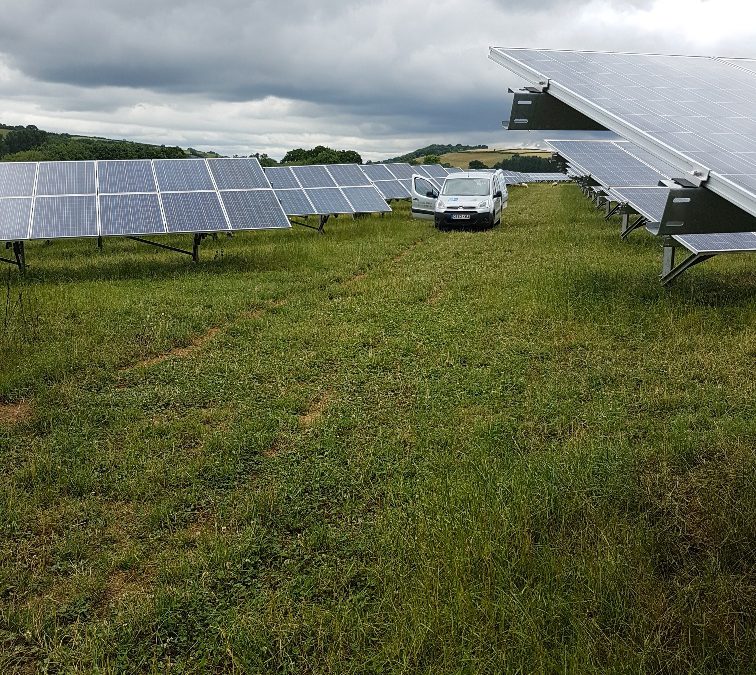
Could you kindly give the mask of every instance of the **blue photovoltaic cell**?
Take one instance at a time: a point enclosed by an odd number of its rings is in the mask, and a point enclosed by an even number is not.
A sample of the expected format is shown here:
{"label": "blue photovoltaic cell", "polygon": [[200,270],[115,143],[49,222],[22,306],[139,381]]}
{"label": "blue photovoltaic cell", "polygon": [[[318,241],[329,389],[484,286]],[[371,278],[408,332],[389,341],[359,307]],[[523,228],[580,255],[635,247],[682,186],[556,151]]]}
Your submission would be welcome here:
{"label": "blue photovoltaic cell", "polygon": [[36,173],[36,163],[28,163],[4,162],[0,164],[0,197],[27,196],[31,197],[33,195],[34,181]]}
{"label": "blue photovoltaic cell", "polygon": [[346,213],[353,213],[354,211],[342,193],[338,188],[326,188],[322,189],[311,189],[306,191],[307,195],[315,208],[317,213],[323,215]]}
{"label": "blue photovoltaic cell", "polygon": [[343,187],[342,191],[353,207],[355,212],[360,213],[367,213],[390,212],[391,208],[375,188],[376,187]]}
{"label": "blue photovoltaic cell", "polygon": [[265,173],[271,185],[275,189],[300,189],[300,185],[290,167],[269,167],[265,169]]}
{"label": "blue photovoltaic cell", "polygon": [[401,183],[397,180],[385,180],[383,181],[377,181],[374,183],[385,199],[405,199],[410,197],[409,193]]}
{"label": "blue photovoltaic cell", "polygon": [[159,201],[157,194],[122,194],[118,195],[100,195],[100,210],[101,232],[102,236],[117,235],[125,236],[166,233],[166,229],[162,219]]}
{"label": "blue photovoltaic cell", "polygon": [[13,241],[26,239],[28,235],[32,201],[31,197],[27,198],[5,199],[0,199],[0,240],[5,241]]}
{"label": "blue photovoltaic cell", "polygon": [[292,168],[302,187],[307,188],[330,187],[336,187],[335,183],[324,166],[297,166]]}
{"label": "blue photovoltaic cell", "polygon": [[651,222],[657,223],[661,222],[669,194],[669,189],[665,187],[645,187],[643,188],[616,188],[610,191],[618,198],[620,202],[630,205],[632,208]]}
{"label": "blue photovoltaic cell", "polygon": [[338,186],[342,187],[365,186],[371,186],[371,182],[359,166],[355,164],[348,164],[344,165],[329,165],[326,167]]}
{"label": "blue photovoltaic cell", "polygon": [[361,168],[371,181],[390,180],[394,179],[395,177],[389,170],[386,165],[378,164],[369,164],[364,166]]}
{"label": "blue photovoltaic cell", "polygon": [[31,234],[31,239],[51,239],[69,237],[89,237],[98,235],[96,205],[96,198],[93,194],[85,196],[40,196],[35,198],[32,229]]}
{"label": "blue photovoltaic cell", "polygon": [[288,228],[291,226],[273,190],[252,190],[250,191],[225,191],[220,193],[231,225],[231,230],[256,229]]}
{"label": "blue photovoltaic cell", "polygon": [[756,251],[756,232],[743,232],[741,233],[719,233],[675,235],[672,238],[695,254],[747,252]]}
{"label": "blue photovoltaic cell", "polygon": [[275,190],[276,196],[281,204],[284,211],[287,215],[294,216],[298,216],[315,215],[317,212],[312,205],[304,191],[301,189],[287,189]]}
{"label": "blue photovoltaic cell", "polygon": [[[193,192],[191,193],[162,193],[162,199],[168,232],[215,232],[229,230],[218,196],[216,192]],[[177,160],[181,162],[191,160]]]}
{"label": "blue photovoltaic cell", "polygon": [[177,160],[154,160],[154,164],[159,187],[162,192],[205,190],[215,190],[205,160],[179,159]]}
{"label": "blue photovoltaic cell", "polygon": [[40,162],[39,167],[36,195],[52,196],[57,195],[82,195],[95,193],[95,164],[91,161],[59,161],[55,162]]}
{"label": "blue photovoltaic cell", "polygon": [[147,192],[157,192],[152,167],[152,163],[148,160],[109,160],[97,162],[99,194]]}
{"label": "blue photovoltaic cell", "polygon": [[446,167],[446,169],[447,173],[451,174],[452,173],[462,172],[464,170],[463,169],[456,167]]}
{"label": "blue photovoltaic cell", "polygon": [[413,180],[409,179],[400,179],[399,182],[407,191],[409,196],[410,194],[411,196],[412,189],[411,185]]}
{"label": "blue photovoltaic cell", "polygon": [[401,179],[411,179],[412,176],[418,167],[414,167],[407,163],[394,163],[385,165],[396,178]]}
{"label": "blue photovoltaic cell", "polygon": [[432,177],[444,178],[447,174],[446,170],[439,164],[430,164],[428,165],[422,165],[422,168],[426,170]]}
{"label": "blue photovoltaic cell", "polygon": [[238,189],[245,190],[250,189],[269,188],[270,184],[266,178],[257,158],[219,158],[217,159],[208,159],[209,166],[219,190],[229,190]]}

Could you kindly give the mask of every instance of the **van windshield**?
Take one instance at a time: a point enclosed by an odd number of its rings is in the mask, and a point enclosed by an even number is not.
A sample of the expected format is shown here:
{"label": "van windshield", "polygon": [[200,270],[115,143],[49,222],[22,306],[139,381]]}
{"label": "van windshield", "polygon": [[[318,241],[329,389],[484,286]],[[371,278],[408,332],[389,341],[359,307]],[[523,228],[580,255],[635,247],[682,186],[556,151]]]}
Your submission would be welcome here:
{"label": "van windshield", "polygon": [[445,182],[442,191],[442,195],[465,196],[486,196],[490,194],[490,179],[484,178],[454,178],[448,177]]}

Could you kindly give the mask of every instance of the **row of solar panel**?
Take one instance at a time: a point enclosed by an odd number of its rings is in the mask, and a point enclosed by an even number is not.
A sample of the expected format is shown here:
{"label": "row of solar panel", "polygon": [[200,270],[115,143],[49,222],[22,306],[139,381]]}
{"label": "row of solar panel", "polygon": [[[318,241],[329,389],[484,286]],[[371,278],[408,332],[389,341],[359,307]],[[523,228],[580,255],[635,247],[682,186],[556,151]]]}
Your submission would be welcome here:
{"label": "row of solar panel", "polygon": [[[604,141],[582,140],[558,141],[548,141],[551,146],[571,164],[568,172],[580,178],[590,177],[606,189],[606,195],[608,199],[628,206],[654,226],[662,221],[670,190],[665,186],[660,186],[659,181],[673,178],[676,172],[674,168],[635,145],[626,141]],[[673,235],[673,239],[695,254],[707,254],[750,251],[756,249],[756,233],[725,233]]]}

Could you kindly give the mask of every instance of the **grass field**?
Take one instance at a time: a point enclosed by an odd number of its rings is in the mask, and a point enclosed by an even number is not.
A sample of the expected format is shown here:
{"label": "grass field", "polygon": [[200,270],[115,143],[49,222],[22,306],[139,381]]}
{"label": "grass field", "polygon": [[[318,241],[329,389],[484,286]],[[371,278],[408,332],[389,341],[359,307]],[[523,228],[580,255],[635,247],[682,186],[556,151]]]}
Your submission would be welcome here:
{"label": "grass field", "polygon": [[546,158],[550,157],[553,153],[528,150],[472,150],[462,152],[448,153],[441,156],[441,163],[461,168],[468,169],[470,161],[477,160],[482,162],[489,168],[498,163],[515,155],[537,156]]}
{"label": "grass field", "polygon": [[260,673],[753,672],[756,667],[756,274],[753,257],[724,257],[693,269],[667,291],[659,286],[660,246],[643,233],[622,244],[616,222],[606,223],[574,186],[513,188],[504,225],[486,232],[436,232],[428,222],[410,220],[405,204],[389,217],[329,222],[325,236],[301,228],[205,242],[201,264],[124,241],[107,241],[103,254],[82,240],[28,246],[29,274],[3,270],[4,311],[0,389],[0,672],[255,672]]}

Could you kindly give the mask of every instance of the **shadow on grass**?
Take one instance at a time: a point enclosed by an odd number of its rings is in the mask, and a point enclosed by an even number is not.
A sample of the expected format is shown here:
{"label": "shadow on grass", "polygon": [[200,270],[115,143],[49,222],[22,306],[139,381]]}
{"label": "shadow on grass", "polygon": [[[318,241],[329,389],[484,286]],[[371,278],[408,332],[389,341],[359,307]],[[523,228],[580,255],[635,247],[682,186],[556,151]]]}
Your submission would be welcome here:
{"label": "shadow on grass", "polygon": [[601,303],[635,304],[664,301],[671,305],[724,308],[728,307],[742,308],[756,305],[756,273],[745,274],[739,270],[692,270],[668,287],[662,286],[656,274],[649,276],[645,270],[633,267],[612,270],[596,269],[572,270],[563,281],[565,294],[572,303],[579,301],[589,309]]}

